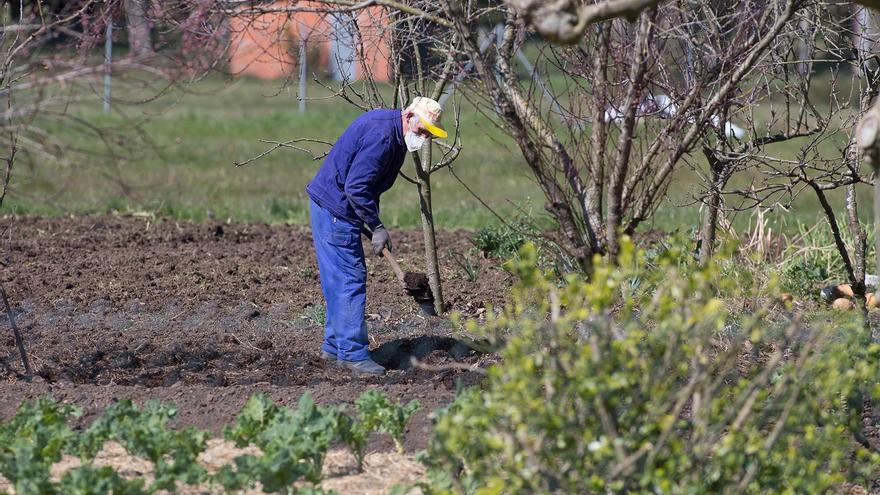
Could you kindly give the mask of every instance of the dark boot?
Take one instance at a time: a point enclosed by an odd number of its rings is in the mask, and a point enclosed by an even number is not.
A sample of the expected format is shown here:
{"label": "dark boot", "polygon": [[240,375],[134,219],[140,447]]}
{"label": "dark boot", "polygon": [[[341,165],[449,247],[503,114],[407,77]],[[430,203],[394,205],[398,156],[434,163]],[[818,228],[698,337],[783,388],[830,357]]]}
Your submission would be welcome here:
{"label": "dark boot", "polygon": [[380,376],[378,375],[385,375],[386,369],[371,359],[367,359],[360,361],[347,361],[339,360],[338,364],[348,369],[361,374]]}

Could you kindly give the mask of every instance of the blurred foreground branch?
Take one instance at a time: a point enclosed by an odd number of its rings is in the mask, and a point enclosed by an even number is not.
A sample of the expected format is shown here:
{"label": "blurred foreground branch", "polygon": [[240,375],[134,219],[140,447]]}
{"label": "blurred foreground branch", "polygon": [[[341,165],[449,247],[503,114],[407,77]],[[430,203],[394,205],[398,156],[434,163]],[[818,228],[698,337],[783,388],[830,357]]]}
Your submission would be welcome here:
{"label": "blurred foreground branch", "polygon": [[569,44],[577,43],[583,38],[586,28],[591,24],[619,17],[623,17],[633,23],[642,11],[658,4],[661,0],[607,0],[594,4],[584,4],[575,0],[506,0],[506,2],[520,12],[526,20],[537,32],[550,41],[558,43]]}

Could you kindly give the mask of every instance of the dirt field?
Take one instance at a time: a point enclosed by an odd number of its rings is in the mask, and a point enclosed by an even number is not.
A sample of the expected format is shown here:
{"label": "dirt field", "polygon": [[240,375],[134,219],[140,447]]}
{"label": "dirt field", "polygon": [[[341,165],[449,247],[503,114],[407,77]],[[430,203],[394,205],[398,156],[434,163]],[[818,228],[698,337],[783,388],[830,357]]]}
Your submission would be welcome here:
{"label": "dirt field", "polygon": [[[179,406],[178,425],[191,425],[216,432],[231,420],[251,394],[262,390],[281,403],[292,405],[308,390],[319,403],[350,402],[368,388],[377,388],[397,400],[418,399],[424,406],[412,422],[405,441],[409,449],[423,448],[430,432],[429,412],[450,402],[458,386],[477,383],[479,376],[475,372],[436,368],[452,361],[483,365],[492,358],[474,352],[443,318],[423,317],[412,300],[402,292],[390,268],[380,258],[368,257],[368,323],[377,361],[394,370],[380,378],[360,378],[320,361],[321,313],[314,307],[322,302],[310,234],[304,228],[243,224],[195,224],[135,217],[93,216],[44,219],[7,217],[1,219],[0,280],[8,292],[37,377],[30,385],[20,379],[22,368],[4,312],[0,329],[0,419],[10,418],[21,401],[51,394],[58,400],[78,405],[86,412],[79,422],[88,423],[112,401],[127,396],[139,402],[153,398]],[[473,284],[451,258],[453,252],[466,252],[471,246],[467,232],[443,232],[438,240],[444,259],[445,296],[452,309],[477,316],[486,303],[500,304],[512,280],[494,261],[482,259],[479,279]],[[421,232],[391,231],[396,253],[404,268],[421,270]],[[407,369],[412,354],[432,368]],[[373,444],[373,451],[388,451],[391,441]]]}

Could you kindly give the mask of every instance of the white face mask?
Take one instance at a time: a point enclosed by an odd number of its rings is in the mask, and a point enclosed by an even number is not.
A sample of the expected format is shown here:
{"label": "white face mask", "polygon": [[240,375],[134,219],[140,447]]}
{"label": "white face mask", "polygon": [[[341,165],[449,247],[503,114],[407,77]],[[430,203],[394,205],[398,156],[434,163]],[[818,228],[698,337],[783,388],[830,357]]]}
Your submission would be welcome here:
{"label": "white face mask", "polygon": [[426,137],[417,134],[411,131],[410,131],[404,136],[404,140],[407,147],[408,151],[413,152],[417,151],[422,148],[426,140]]}

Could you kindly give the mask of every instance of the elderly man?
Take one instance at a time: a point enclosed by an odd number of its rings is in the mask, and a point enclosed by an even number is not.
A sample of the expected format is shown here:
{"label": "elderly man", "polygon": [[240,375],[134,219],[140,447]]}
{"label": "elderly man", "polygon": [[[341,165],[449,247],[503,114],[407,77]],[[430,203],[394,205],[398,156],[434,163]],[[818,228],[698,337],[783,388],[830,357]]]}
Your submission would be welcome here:
{"label": "elderly man", "polygon": [[326,304],[326,324],[321,356],[360,373],[374,375],[384,374],[385,369],[370,358],[365,319],[366,285],[366,269],[364,253],[360,238],[362,232],[370,238],[373,255],[381,256],[384,248],[392,249],[391,239],[379,216],[379,196],[392,186],[404,161],[406,151],[418,151],[429,137],[445,138],[447,134],[440,125],[442,109],[437,102],[429,98],[418,97],[404,110],[379,109],[367,112],[353,121],[337,141],[306,190],[310,197],[311,224],[322,289]]}

